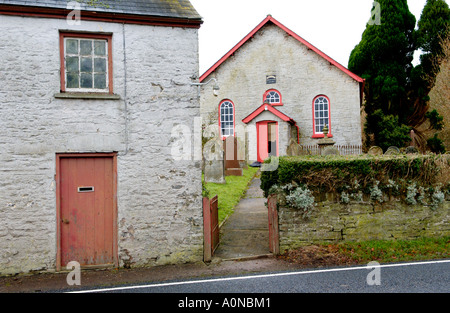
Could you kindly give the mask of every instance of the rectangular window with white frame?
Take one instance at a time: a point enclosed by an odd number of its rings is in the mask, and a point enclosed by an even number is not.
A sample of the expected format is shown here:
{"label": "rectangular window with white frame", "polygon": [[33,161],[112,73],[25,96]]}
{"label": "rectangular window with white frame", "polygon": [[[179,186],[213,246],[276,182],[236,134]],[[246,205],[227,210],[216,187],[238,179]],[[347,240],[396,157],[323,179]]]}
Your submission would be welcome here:
{"label": "rectangular window with white frame", "polygon": [[92,93],[113,93],[112,82],[112,74],[111,35],[79,33],[60,33],[61,65],[61,92]]}

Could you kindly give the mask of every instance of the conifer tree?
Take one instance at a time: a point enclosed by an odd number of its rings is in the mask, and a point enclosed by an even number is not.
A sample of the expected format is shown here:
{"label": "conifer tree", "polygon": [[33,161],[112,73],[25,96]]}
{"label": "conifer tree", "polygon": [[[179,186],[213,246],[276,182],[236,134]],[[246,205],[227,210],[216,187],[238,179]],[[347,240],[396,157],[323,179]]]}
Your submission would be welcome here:
{"label": "conifer tree", "polygon": [[418,29],[414,35],[416,46],[422,53],[420,57],[420,64],[413,69],[411,76],[411,97],[416,99],[414,104],[413,111],[409,118],[409,124],[416,127],[420,125],[425,121],[427,117],[429,94],[430,90],[434,87],[436,77],[439,72],[441,62],[444,56],[444,50],[442,44],[449,36],[450,12],[448,5],[444,0],[427,0],[418,23]]}
{"label": "conifer tree", "polygon": [[[407,86],[409,82],[409,77],[413,68],[412,63],[415,48],[414,41],[414,31],[416,20],[409,10],[406,0],[379,0],[381,17],[379,24],[368,23],[359,44],[355,47],[350,56],[349,63],[349,69],[359,75],[366,80],[365,91],[365,110],[367,114],[367,119],[365,127],[367,145],[375,144],[385,149],[391,145],[401,143],[405,144],[409,139],[409,130],[401,125],[406,123],[406,117],[398,112],[404,112],[407,108]],[[396,135],[388,140],[381,139],[378,132],[383,126],[383,121],[391,121],[387,125],[394,128],[387,131]]]}
{"label": "conifer tree", "polygon": [[[406,0],[379,0],[381,18],[378,24],[368,23],[364,32],[360,43],[355,47],[350,56],[349,63],[349,69],[366,79],[365,98],[365,109],[367,116],[365,128],[367,144],[375,144],[385,148],[390,145],[409,142],[408,130],[413,128],[420,139],[421,133],[416,129],[431,115],[427,115],[429,98],[428,94],[434,85],[435,78],[439,70],[439,61],[443,53],[441,45],[442,38],[449,36],[449,8],[444,0],[427,0],[418,24],[418,31],[415,30],[415,18],[409,11]],[[413,56],[416,49],[421,49],[423,53],[420,59],[421,63],[414,68],[412,64]],[[387,133],[393,134],[389,136],[383,136]]]}

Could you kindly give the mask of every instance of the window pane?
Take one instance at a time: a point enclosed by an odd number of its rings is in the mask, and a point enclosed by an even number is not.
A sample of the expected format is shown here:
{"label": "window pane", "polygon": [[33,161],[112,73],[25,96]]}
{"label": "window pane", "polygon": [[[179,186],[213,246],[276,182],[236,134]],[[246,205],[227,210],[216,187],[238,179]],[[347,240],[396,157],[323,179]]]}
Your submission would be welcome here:
{"label": "window pane", "polygon": [[67,72],[72,72],[76,73],[79,72],[79,58],[77,57],[67,57],[66,60],[66,68]]}
{"label": "window pane", "polygon": [[83,88],[92,88],[92,74],[81,73],[81,82],[80,87]]}
{"label": "window pane", "polygon": [[227,136],[233,135],[234,116],[233,115],[234,108],[232,103],[228,101],[224,101],[220,106],[220,120],[222,136],[228,137]]}
{"label": "window pane", "polygon": [[81,58],[81,72],[92,72],[93,70],[92,62],[92,58]]}
{"label": "window pane", "polygon": [[74,39],[67,39],[66,42],[66,53],[69,54],[78,54],[78,40]]}
{"label": "window pane", "polygon": [[80,43],[80,54],[83,55],[91,55],[92,53],[92,41],[90,40],[81,40]]}
{"label": "window pane", "polygon": [[94,88],[99,89],[106,89],[106,74],[95,74],[94,77]]}
{"label": "window pane", "polygon": [[67,84],[67,88],[79,88],[79,75],[75,73],[67,73],[66,84]]}
{"label": "window pane", "polygon": [[95,55],[102,56],[106,55],[106,42],[104,41],[95,41],[94,44],[94,51]]}
{"label": "window pane", "polygon": [[94,61],[94,72],[106,73],[106,59],[100,58],[95,58]]}

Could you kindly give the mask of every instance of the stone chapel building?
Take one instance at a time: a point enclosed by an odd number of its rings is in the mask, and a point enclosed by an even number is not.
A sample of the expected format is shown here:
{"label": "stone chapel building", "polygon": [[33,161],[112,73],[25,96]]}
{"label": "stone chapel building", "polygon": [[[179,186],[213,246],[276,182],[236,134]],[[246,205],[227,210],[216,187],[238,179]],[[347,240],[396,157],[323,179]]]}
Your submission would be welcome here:
{"label": "stone chapel building", "polygon": [[270,155],[279,156],[284,155],[291,139],[302,145],[314,145],[324,136],[322,129],[326,124],[329,129],[329,136],[339,145],[361,145],[361,127],[360,108],[365,80],[356,75],[286,27],[269,14],[262,22],[200,77],[200,82],[207,83],[213,81],[216,85],[215,95],[208,87],[201,90],[201,113],[203,124],[216,126],[218,137],[224,139],[230,136],[236,136],[246,143],[246,161],[262,161]]}

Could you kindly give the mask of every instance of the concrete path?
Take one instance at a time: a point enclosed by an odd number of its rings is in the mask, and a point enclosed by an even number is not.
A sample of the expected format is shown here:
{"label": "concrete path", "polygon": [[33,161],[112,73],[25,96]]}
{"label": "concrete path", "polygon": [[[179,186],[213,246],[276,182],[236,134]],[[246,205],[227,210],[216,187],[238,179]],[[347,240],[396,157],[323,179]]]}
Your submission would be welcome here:
{"label": "concrete path", "polygon": [[263,195],[263,191],[260,188],[260,178],[254,178],[244,197],[237,205],[234,212],[223,225],[221,229],[220,244],[213,256],[224,260],[235,259],[239,259],[264,255],[269,254],[269,242],[268,219],[268,213],[267,208],[264,204],[266,200]]}

